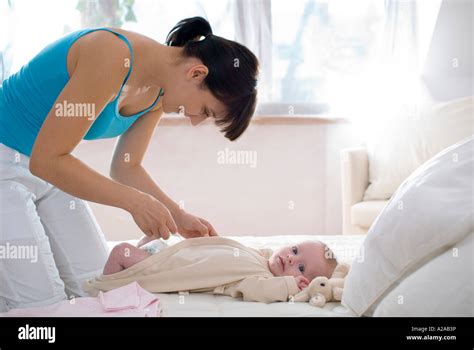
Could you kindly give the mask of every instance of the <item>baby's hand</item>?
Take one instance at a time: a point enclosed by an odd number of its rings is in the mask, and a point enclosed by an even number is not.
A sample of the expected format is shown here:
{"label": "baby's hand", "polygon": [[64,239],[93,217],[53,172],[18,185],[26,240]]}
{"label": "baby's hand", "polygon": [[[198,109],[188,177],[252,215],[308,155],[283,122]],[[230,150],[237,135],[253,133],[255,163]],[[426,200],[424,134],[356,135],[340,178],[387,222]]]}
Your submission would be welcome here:
{"label": "baby's hand", "polygon": [[296,276],[295,279],[299,289],[301,290],[308,286],[309,285],[309,281],[308,279],[301,275],[300,276]]}

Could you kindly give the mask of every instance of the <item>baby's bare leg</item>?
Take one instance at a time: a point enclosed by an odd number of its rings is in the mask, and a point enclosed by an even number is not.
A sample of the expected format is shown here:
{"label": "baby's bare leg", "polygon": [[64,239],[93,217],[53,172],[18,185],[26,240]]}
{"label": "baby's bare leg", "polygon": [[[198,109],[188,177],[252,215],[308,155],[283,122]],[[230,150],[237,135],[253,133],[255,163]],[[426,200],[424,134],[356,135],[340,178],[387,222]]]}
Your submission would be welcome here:
{"label": "baby's bare leg", "polygon": [[141,261],[150,256],[151,255],[147,252],[128,243],[121,243],[113,248],[105,265],[103,273],[105,275],[112,274],[123,270],[131,266],[136,264]]}

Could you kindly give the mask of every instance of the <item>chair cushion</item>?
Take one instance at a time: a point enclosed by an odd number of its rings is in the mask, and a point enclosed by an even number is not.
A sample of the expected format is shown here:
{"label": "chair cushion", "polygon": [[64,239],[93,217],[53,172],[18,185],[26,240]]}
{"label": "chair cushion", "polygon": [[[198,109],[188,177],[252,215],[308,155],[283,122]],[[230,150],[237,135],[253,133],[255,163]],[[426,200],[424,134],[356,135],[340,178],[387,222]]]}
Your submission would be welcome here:
{"label": "chair cushion", "polygon": [[362,228],[369,228],[381,212],[388,202],[388,200],[377,200],[375,201],[363,201],[356,204],[352,206],[351,211],[351,221],[352,225],[358,226]]}

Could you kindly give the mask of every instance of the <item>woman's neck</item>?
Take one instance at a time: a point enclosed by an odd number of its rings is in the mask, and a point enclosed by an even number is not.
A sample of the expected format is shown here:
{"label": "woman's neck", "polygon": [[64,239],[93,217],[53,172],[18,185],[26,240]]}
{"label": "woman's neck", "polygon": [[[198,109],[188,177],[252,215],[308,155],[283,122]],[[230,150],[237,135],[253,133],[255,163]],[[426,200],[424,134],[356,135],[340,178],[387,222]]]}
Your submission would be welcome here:
{"label": "woman's neck", "polygon": [[178,64],[182,59],[181,55],[182,47],[172,47],[161,44],[153,40],[145,44],[141,53],[142,70],[142,77],[143,81],[139,84],[143,87],[158,86],[166,90],[173,78],[177,76],[179,68]]}

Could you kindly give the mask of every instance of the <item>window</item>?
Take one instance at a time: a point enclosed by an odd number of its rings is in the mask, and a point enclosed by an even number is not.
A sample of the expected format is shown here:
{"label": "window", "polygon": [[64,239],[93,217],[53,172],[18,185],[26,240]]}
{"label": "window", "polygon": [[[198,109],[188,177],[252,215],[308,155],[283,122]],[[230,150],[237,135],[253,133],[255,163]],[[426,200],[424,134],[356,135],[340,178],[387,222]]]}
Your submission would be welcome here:
{"label": "window", "polygon": [[341,105],[341,92],[348,97],[361,79],[360,74],[373,63],[381,35],[387,28],[387,4],[397,4],[396,0],[300,0],[296,1],[278,0],[117,0],[45,0],[41,1],[15,0],[0,0],[0,9],[2,13],[1,30],[8,35],[0,37],[0,68],[5,76],[17,70],[43,47],[53,40],[71,31],[90,26],[116,26],[141,33],[163,43],[169,30],[181,19],[193,16],[203,16],[209,20],[215,34],[245,44],[259,57],[261,68],[258,86],[259,94],[257,113],[262,115],[315,114],[327,112],[335,100]]}
{"label": "window", "polygon": [[284,1],[273,1],[271,10],[273,51],[272,60],[273,69],[271,95],[268,101],[263,101],[262,110],[267,110],[269,114],[316,114],[328,111],[331,88],[335,89],[334,82],[347,79],[361,70],[364,65],[369,63],[376,37],[376,32],[381,26],[383,15],[383,1],[325,1],[307,0],[290,2]]}

